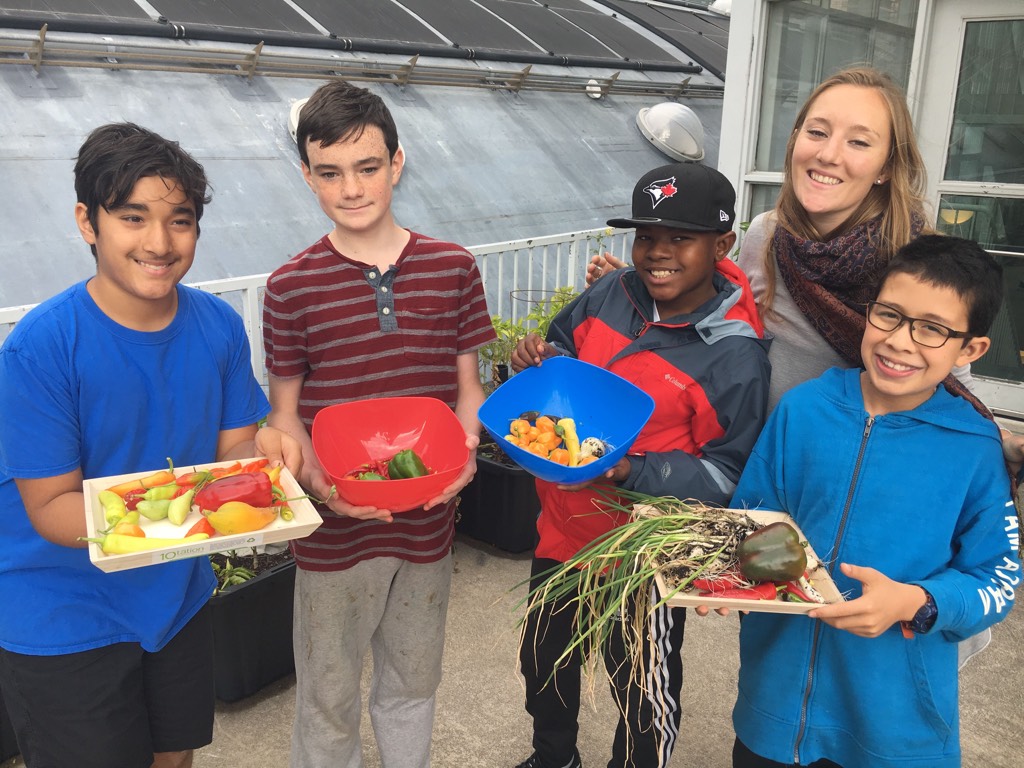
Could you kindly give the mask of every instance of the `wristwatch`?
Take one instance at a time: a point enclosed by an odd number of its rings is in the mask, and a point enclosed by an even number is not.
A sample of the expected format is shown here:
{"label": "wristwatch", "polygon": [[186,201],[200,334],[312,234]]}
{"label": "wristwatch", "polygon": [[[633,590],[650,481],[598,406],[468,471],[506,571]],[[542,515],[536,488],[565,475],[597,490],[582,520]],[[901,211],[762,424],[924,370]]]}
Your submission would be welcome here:
{"label": "wristwatch", "polygon": [[933,627],[937,617],[937,607],[933,596],[925,590],[926,597],[926,601],[916,613],[911,621],[905,621],[901,622],[903,629],[914,634],[922,634],[926,633]]}

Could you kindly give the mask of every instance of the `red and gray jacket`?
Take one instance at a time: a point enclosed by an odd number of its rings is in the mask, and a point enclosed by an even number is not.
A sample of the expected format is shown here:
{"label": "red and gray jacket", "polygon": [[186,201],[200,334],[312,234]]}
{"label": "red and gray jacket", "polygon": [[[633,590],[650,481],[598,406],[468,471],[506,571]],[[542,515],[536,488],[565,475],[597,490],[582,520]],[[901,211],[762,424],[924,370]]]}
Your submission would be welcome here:
{"label": "red and gray jacket", "polygon": [[[713,278],[718,294],[694,313],[653,321],[653,301],[634,269],[615,271],[593,285],[554,319],[546,339],[561,352],[610,370],[646,391],[655,401],[654,413],[630,449],[631,472],[621,488],[726,506],[766,419],[769,377],[768,346],[747,279],[732,261],[722,260]],[[577,492],[562,492],[552,483],[536,481],[542,509],[538,522],[539,540],[535,556],[565,561],[599,536],[629,520],[627,515],[597,506],[598,494],[587,489]]]}

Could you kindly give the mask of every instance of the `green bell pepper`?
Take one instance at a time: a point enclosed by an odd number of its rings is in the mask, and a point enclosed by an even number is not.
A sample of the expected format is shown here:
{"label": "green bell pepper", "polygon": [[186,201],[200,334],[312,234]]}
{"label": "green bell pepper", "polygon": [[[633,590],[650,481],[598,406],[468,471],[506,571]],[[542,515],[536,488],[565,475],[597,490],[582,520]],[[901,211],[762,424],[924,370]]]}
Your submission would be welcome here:
{"label": "green bell pepper", "polygon": [[781,521],[767,525],[746,536],[737,549],[740,570],[743,576],[752,581],[759,582],[768,581],[782,583],[796,580],[803,576],[807,566],[807,554],[796,530],[789,524]]}
{"label": "green bell pepper", "polygon": [[428,471],[422,459],[410,448],[397,453],[388,463],[388,477],[393,480],[400,479],[408,479],[427,475]]}

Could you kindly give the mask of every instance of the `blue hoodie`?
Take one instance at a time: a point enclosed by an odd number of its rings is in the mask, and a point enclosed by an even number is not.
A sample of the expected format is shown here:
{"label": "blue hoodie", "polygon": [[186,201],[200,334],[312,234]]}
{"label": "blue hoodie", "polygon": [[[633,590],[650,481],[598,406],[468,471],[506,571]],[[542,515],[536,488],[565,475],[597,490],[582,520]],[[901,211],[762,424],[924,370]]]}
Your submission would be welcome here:
{"label": "blue hoodie", "polygon": [[803,616],[754,613],[744,617],[740,637],[739,693],[733,716],[736,735],[752,752],[775,761],[805,765],[824,757],[848,768],[938,768],[960,766],[957,661],[957,642],[1006,617],[1022,574],[1017,556],[1018,530],[996,426],[978,415],[968,403],[939,387],[931,398],[913,410],[869,418],[863,406],[858,370],[834,369],[788,392],[770,417],[738,484],[731,506],[787,511],[794,517],[848,599],[861,597],[861,582],[841,575],[839,562],[874,568],[895,581],[920,585],[934,597],[939,613],[931,631],[905,639],[898,622],[876,638],[860,637]]}

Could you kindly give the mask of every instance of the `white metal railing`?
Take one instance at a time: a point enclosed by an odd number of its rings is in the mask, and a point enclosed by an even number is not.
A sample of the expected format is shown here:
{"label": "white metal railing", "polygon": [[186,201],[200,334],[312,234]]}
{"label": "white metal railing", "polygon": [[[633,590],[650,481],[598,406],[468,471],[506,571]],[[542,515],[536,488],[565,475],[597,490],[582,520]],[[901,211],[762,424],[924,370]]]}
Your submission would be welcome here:
{"label": "white metal railing", "polygon": [[[550,291],[567,285],[579,290],[584,289],[586,264],[593,253],[608,251],[624,261],[628,256],[626,235],[632,230],[601,228],[541,237],[507,241],[468,247],[475,257],[483,280],[490,314],[518,321],[529,311],[528,303],[515,301],[512,293],[520,291]],[[262,293],[269,273],[190,283],[192,287],[219,295],[238,311],[243,320],[250,344],[252,367],[259,381],[266,382],[262,336]],[[0,308],[0,342],[4,339],[13,327],[34,305]]]}
{"label": "white metal railing", "polygon": [[[606,251],[628,262],[628,235],[632,230],[600,228],[540,237],[506,241],[468,247],[475,257],[483,280],[490,314],[521,321],[530,310],[530,302],[516,300],[516,292],[531,295],[565,286],[584,289],[586,264],[592,254]],[[265,384],[267,380],[262,339],[262,293],[269,273],[190,283],[195,288],[219,295],[238,311],[243,320],[249,340],[252,366],[257,379]],[[1009,407],[1007,403],[1022,403],[1023,383],[976,376],[978,395],[1004,420],[1019,420],[1024,418],[1021,407]],[[35,304],[0,308],[0,343],[13,327]]]}

